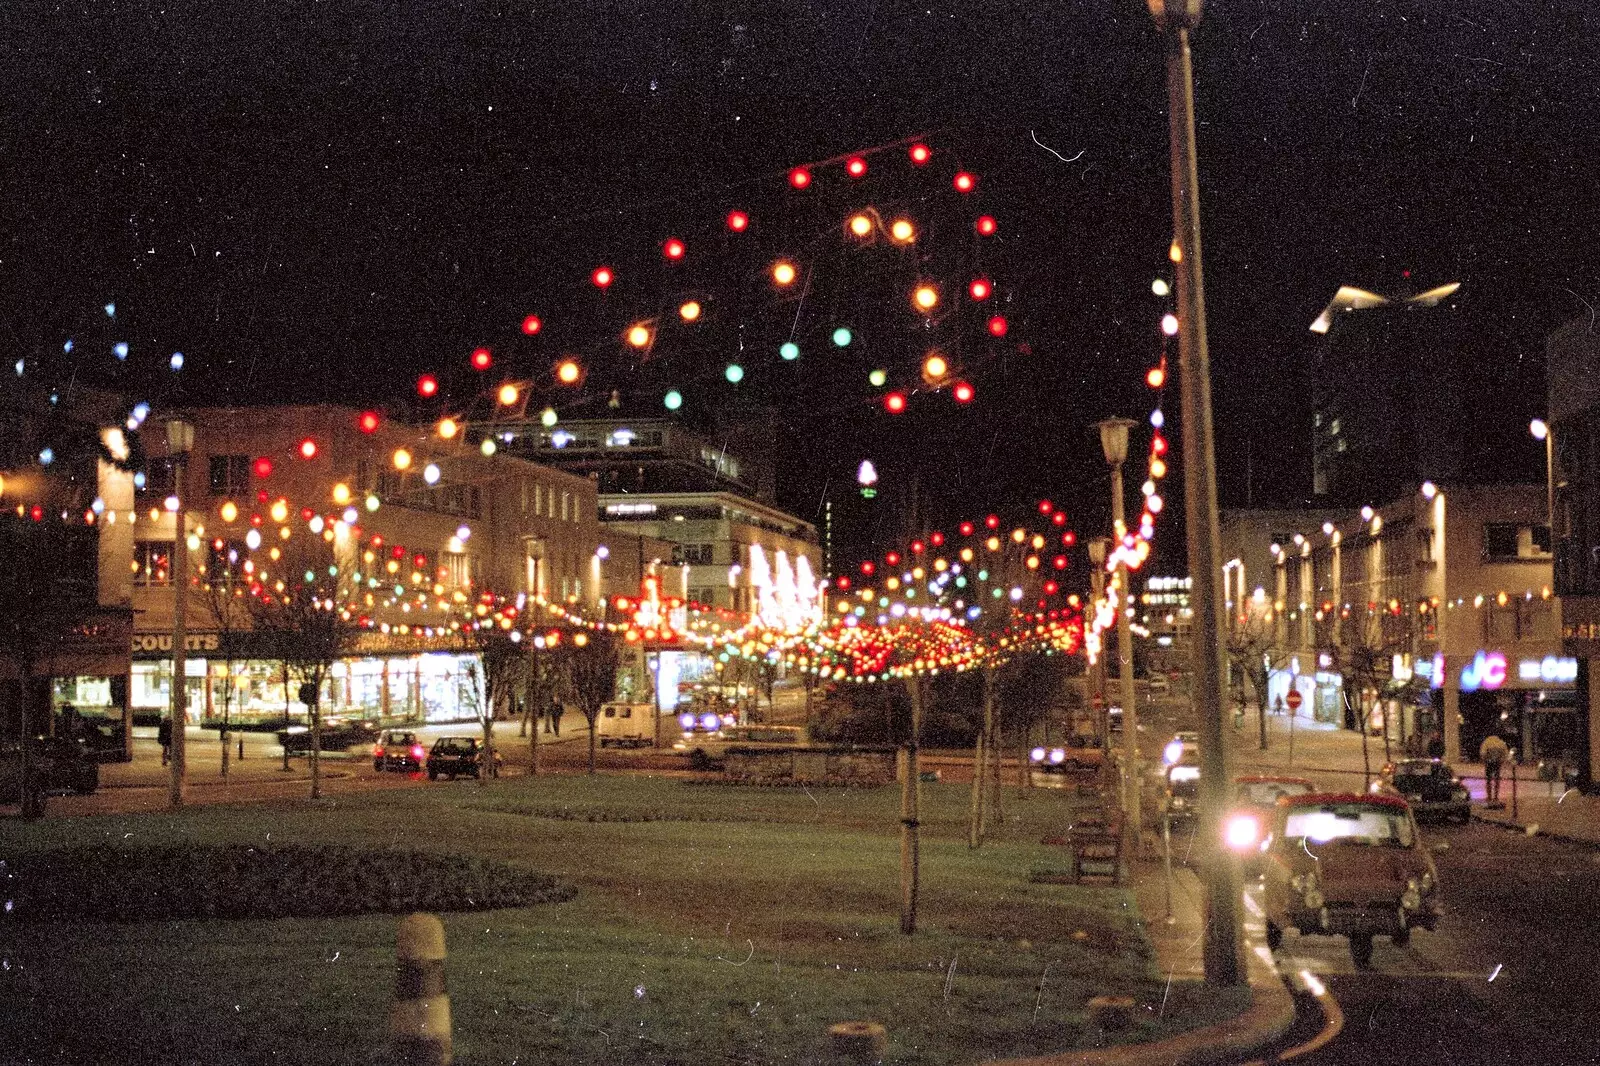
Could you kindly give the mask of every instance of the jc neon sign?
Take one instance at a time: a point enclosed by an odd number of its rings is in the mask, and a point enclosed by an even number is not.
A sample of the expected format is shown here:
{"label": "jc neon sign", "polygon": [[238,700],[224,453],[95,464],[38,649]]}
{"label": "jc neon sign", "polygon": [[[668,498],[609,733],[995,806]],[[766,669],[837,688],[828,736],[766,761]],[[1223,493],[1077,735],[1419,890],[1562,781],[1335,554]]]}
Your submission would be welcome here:
{"label": "jc neon sign", "polygon": [[1500,688],[1507,679],[1507,663],[1503,654],[1497,651],[1487,652],[1480,650],[1476,654],[1472,662],[1463,667],[1460,676],[1460,692],[1472,692],[1480,689],[1491,690]]}

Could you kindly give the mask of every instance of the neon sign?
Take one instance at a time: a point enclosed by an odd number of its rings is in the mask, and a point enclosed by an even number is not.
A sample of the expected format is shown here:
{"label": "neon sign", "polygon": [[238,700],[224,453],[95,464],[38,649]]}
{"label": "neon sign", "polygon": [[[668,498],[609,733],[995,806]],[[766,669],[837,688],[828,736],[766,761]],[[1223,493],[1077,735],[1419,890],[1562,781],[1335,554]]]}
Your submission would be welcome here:
{"label": "neon sign", "polygon": [[1493,690],[1500,688],[1507,679],[1507,663],[1504,655],[1498,651],[1488,652],[1479,650],[1471,662],[1462,668],[1460,679],[1460,692],[1474,692],[1480,689]]}
{"label": "neon sign", "polygon": [[1553,655],[1537,659],[1521,659],[1518,664],[1518,678],[1524,681],[1538,681],[1550,683],[1571,683],[1576,680],[1578,665],[1576,658],[1568,657],[1558,657]]}

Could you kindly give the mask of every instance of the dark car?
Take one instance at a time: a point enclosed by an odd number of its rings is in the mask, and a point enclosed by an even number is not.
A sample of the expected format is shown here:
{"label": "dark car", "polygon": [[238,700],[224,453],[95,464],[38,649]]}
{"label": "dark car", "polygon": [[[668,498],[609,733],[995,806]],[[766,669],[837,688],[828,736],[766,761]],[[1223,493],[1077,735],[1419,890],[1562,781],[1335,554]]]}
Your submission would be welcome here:
{"label": "dark car", "polygon": [[426,749],[416,733],[407,731],[388,731],[382,735],[373,749],[373,762],[375,771],[394,770],[405,772],[414,772],[422,769],[426,758]]}
{"label": "dark car", "polygon": [[[320,732],[320,750],[324,752],[342,751],[354,745],[374,743],[378,736],[378,731],[371,723],[360,720],[328,720],[323,722]],[[277,736],[280,744],[291,753],[308,753],[312,746],[312,732],[308,726],[296,725],[278,731]]]}
{"label": "dark car", "polygon": [[426,768],[430,780],[436,780],[442,773],[453,779],[461,775],[479,778],[482,774],[484,752],[476,737],[438,737],[427,757]]}
{"label": "dark car", "polygon": [[1400,760],[1384,766],[1380,779],[1373,787],[1374,792],[1401,797],[1408,803],[1418,821],[1439,820],[1454,820],[1464,824],[1471,820],[1471,795],[1449,766],[1438,759],[1418,759]]}
{"label": "dark car", "polygon": [[1160,802],[1161,812],[1174,831],[1189,828],[1194,824],[1198,817],[1200,767],[1191,762],[1184,762],[1168,767],[1164,774],[1165,786]]}
{"label": "dark car", "polygon": [[[87,795],[96,792],[99,782],[99,766],[82,739],[41,735],[29,739],[28,768],[42,794],[73,793]],[[21,744],[15,740],[9,740],[0,749],[0,759],[5,763],[7,772],[0,776],[13,783],[7,789],[7,800],[13,802],[17,800],[23,762]]]}

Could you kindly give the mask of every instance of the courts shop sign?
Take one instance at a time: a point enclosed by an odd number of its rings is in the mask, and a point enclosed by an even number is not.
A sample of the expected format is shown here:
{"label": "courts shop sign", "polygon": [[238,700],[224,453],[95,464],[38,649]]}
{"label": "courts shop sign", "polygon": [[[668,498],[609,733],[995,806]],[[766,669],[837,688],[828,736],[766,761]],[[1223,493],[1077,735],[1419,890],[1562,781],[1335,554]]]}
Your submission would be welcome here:
{"label": "courts shop sign", "polygon": [[[1577,658],[1551,655],[1510,660],[1500,651],[1479,650],[1459,671],[1459,688],[1460,692],[1493,691],[1513,682],[1514,687],[1532,687],[1575,683],[1577,674]],[[1430,678],[1432,687],[1441,687],[1446,676],[1443,654],[1435,654]]]}
{"label": "courts shop sign", "polygon": [[[131,651],[133,655],[147,654],[173,654],[173,636],[170,632],[163,634],[137,634],[132,637]],[[185,647],[188,652],[217,652],[220,647],[220,638],[218,633],[186,633]]]}

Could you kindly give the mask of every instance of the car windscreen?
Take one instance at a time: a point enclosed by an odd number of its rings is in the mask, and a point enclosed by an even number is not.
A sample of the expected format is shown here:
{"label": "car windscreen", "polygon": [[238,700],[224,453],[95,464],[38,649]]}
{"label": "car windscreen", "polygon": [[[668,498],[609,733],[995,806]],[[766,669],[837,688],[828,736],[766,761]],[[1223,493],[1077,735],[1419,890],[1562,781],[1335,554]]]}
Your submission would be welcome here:
{"label": "car windscreen", "polygon": [[1411,847],[1414,841],[1411,823],[1404,811],[1387,805],[1343,804],[1291,810],[1287,815],[1283,835],[1285,840],[1319,844],[1336,843],[1344,845]]}

